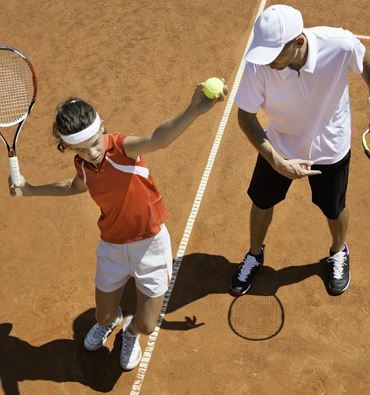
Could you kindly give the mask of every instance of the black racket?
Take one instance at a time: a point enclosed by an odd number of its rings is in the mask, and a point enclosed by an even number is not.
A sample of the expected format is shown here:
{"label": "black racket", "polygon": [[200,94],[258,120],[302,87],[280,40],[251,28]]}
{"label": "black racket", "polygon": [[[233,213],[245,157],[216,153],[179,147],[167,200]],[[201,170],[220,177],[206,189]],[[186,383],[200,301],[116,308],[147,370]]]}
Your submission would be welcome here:
{"label": "black racket", "polygon": [[[8,151],[9,165],[9,170],[11,178],[13,184],[20,185],[20,173],[18,161],[16,154],[16,146],[22,127],[34,104],[36,99],[37,89],[37,82],[33,66],[25,54],[14,48],[0,44],[0,128],[10,128],[17,125],[15,133],[11,133],[7,138],[4,136],[5,132],[0,132],[0,136]],[[22,195],[22,191],[16,187],[16,196]],[[8,142],[12,140],[12,145]]]}
{"label": "black racket", "polygon": [[362,137],[362,146],[363,144],[364,151],[368,158],[370,159],[370,150],[369,148],[370,142],[369,140],[369,145],[368,142],[369,138],[370,140],[369,134],[369,128],[368,128],[363,132]]}

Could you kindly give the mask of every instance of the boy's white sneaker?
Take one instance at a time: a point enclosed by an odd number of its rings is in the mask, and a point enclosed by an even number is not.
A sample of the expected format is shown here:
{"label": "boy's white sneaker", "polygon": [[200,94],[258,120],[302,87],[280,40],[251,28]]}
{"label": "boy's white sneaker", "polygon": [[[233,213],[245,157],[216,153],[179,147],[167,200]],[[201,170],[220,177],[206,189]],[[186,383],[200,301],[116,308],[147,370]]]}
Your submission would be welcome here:
{"label": "boy's white sneaker", "polygon": [[108,337],[117,326],[121,323],[122,319],[122,312],[120,306],[117,318],[109,325],[101,325],[97,323],[90,329],[86,336],[84,340],[84,346],[87,350],[92,351],[97,350],[103,346],[106,341]]}
{"label": "boy's white sneaker", "polygon": [[140,335],[135,335],[130,333],[127,329],[130,324],[132,320],[133,316],[129,316],[123,326],[122,339],[122,347],[120,357],[120,361],[121,367],[125,370],[130,370],[135,368],[139,363],[141,359],[142,353],[139,341]]}

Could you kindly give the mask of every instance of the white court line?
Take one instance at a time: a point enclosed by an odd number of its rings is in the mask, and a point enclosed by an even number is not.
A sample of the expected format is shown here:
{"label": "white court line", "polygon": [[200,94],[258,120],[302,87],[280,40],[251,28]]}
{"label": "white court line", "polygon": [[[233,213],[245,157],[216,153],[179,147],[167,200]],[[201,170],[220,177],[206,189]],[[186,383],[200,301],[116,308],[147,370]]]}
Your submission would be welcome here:
{"label": "white court line", "polygon": [[356,36],[360,39],[366,40],[370,40],[370,36],[364,35],[358,35]]}
{"label": "white court line", "polygon": [[[149,337],[147,345],[138,368],[138,371],[131,390],[130,395],[138,395],[140,391],[148,366],[159,332],[177,276],[179,270],[182,262],[195,220],[197,216],[200,206],[208,181],[224,132],[232,107],[233,103],[244,69],[244,55],[243,55],[235,80],[233,87],[230,93],[228,101],[213,144],[198,190],[195,197],[191,211],[188,218],[173,266],[173,273],[168,290],[165,295],[163,304],[155,330]],[[267,0],[261,0],[256,17],[258,17],[263,10]],[[253,37],[253,30],[252,30],[246,46],[245,53],[249,47]]]}

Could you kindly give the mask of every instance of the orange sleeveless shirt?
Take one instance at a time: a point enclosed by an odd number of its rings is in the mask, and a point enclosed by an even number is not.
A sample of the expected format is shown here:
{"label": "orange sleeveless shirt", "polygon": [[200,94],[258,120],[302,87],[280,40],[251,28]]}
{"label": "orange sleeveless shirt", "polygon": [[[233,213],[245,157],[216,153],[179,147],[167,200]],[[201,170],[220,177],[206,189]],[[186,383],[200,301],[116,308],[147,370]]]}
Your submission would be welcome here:
{"label": "orange sleeveless shirt", "polygon": [[83,180],[91,196],[100,208],[101,214],[98,223],[102,239],[108,243],[122,244],[140,240],[154,236],[160,231],[160,226],[167,218],[167,212],[161,196],[154,183],[147,166],[141,156],[137,162],[126,156],[123,148],[124,134],[120,133],[104,134],[105,150],[105,156],[99,166],[95,167],[77,155],[74,160],[78,176]]}

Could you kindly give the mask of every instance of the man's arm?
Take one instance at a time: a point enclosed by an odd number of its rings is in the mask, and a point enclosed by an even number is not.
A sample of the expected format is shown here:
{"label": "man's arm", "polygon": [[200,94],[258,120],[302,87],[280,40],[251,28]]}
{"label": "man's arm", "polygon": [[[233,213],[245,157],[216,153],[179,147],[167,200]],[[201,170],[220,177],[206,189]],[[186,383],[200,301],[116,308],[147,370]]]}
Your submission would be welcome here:
{"label": "man's arm", "polygon": [[238,114],[238,120],[240,128],[257,150],[271,166],[275,170],[286,177],[292,179],[296,179],[314,175],[321,174],[321,172],[316,170],[311,170],[312,161],[297,159],[287,160],[281,157],[276,151],[268,139],[264,130],[258,120],[256,114],[247,112],[239,109]]}
{"label": "man's arm", "polygon": [[276,171],[277,165],[278,167],[278,162],[282,160],[281,156],[275,150],[268,139],[264,130],[258,120],[256,114],[250,113],[239,109],[238,114],[238,122],[241,129],[246,136],[253,145],[257,150]]}

